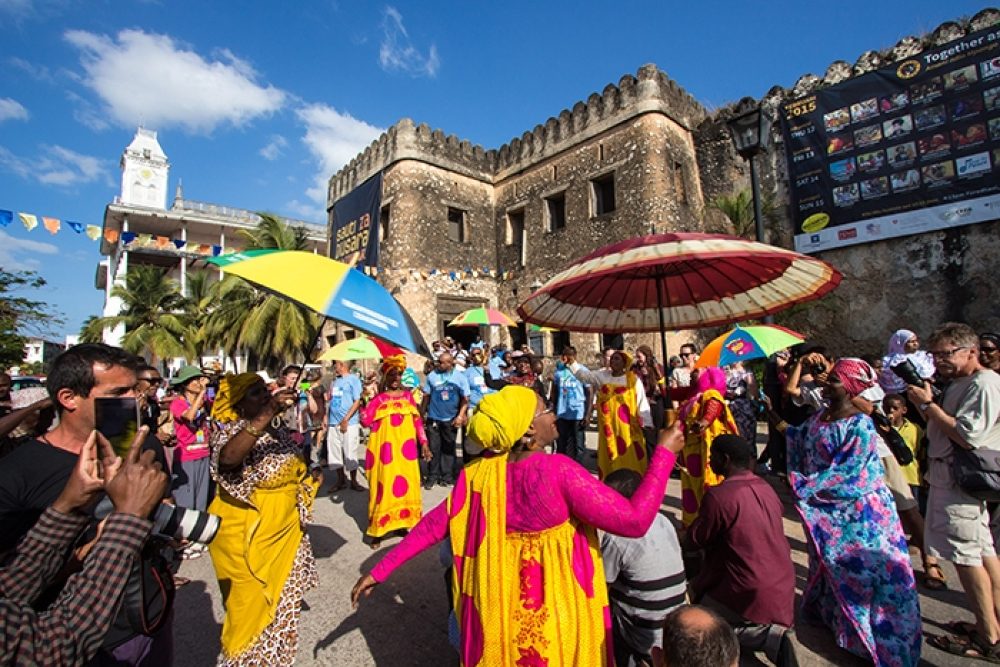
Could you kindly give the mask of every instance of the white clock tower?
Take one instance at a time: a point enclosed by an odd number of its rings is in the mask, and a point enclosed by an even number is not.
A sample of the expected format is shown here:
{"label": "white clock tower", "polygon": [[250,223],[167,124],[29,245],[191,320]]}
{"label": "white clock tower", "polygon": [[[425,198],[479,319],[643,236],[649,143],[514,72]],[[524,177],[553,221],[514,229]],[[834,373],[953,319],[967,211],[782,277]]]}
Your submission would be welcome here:
{"label": "white clock tower", "polygon": [[158,141],[156,132],[140,127],[129,145],[121,157],[122,183],[120,200],[122,204],[166,210],[169,163]]}

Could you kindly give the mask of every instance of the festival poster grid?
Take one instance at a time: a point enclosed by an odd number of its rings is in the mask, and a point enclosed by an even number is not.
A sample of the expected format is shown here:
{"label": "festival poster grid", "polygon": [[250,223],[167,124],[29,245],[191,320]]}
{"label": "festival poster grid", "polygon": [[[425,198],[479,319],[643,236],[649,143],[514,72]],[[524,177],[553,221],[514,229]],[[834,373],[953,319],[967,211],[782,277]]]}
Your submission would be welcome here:
{"label": "festival poster grid", "polygon": [[994,28],[936,47],[890,67],[852,79],[787,104],[782,115],[789,168],[791,209],[796,231],[796,250],[808,252],[993,219],[1000,215],[1000,31]]}

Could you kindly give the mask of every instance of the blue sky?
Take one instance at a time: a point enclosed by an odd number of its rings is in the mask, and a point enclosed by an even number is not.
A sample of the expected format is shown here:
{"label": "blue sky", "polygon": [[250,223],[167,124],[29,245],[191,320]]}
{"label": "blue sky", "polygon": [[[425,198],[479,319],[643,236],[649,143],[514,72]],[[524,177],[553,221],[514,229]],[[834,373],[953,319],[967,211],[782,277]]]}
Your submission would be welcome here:
{"label": "blue sky", "polygon": [[[393,4],[323,0],[275,2],[0,0],[0,208],[101,225],[104,207],[120,191],[119,157],[140,123],[156,131],[171,163],[170,193],[182,178],[185,197],[323,222],[325,180],[400,117],[408,117],[493,149],[651,61],[711,109],[746,96],[760,97],[773,85],[791,86],[802,73],[822,73],[834,59],[854,61],[863,51],[891,46],[904,36],[929,31],[945,20],[972,15],[987,5],[961,0],[911,0],[907,2],[631,2],[400,2]],[[93,287],[99,245],[65,228],[54,236],[39,227],[29,233],[17,220],[0,233],[0,268],[36,268],[51,284],[39,295],[67,318],[61,333],[75,333],[86,316],[99,313],[103,295]]]}

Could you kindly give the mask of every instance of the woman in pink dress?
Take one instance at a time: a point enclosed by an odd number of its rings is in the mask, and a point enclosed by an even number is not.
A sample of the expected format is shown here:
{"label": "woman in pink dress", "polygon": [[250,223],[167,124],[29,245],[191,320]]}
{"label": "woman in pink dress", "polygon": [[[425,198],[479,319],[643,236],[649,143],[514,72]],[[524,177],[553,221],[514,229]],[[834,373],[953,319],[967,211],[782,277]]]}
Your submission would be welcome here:
{"label": "woman in pink dress", "polygon": [[483,399],[468,426],[468,437],[484,449],[484,455],[463,469],[449,498],[430,511],[402,542],[369,573],[361,577],[351,592],[354,604],[407,561],[443,539],[450,538],[454,562],[452,572],[454,609],[460,630],[460,656],[463,665],[613,665],[606,583],[594,528],[633,538],[646,533],[661,503],[669,475],[684,439],[678,427],[662,432],[647,473],[631,500],[597,481],[584,467],[565,455],[546,455],[543,449],[557,438],[554,414],[535,393],[525,387],[510,386]]}

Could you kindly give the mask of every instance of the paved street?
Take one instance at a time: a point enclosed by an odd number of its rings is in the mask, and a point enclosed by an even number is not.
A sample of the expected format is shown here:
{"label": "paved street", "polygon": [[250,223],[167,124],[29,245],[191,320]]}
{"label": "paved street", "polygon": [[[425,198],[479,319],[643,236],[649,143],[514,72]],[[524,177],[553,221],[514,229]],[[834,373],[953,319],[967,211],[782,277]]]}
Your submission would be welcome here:
{"label": "paved street", "polygon": [[[459,663],[446,638],[446,605],[443,572],[436,550],[429,550],[397,572],[394,578],[380,587],[352,613],[347,594],[361,573],[369,570],[385,551],[373,552],[361,541],[366,521],[367,493],[346,491],[329,497],[324,490],[316,504],[315,523],[309,530],[319,566],[320,586],[307,594],[308,609],[302,615],[297,665],[442,667]],[[180,574],[193,580],[177,592],[175,624],[175,664],[181,667],[211,666],[218,651],[222,614],[220,596],[208,555],[182,564]],[[925,633],[941,633],[940,623],[951,620],[972,620],[952,566],[944,563],[949,590],[932,593],[921,587],[921,604]],[[826,628],[801,625],[797,628],[799,664],[812,666],[868,664],[837,648]],[[808,569],[803,532],[787,493],[781,494],[786,503],[785,526],[793,551],[799,592]],[[951,656],[924,644],[922,665],[971,666],[987,663]],[[679,523],[679,480],[671,480],[662,511]],[[445,489],[437,488],[424,494],[427,510],[445,498]],[[769,664],[766,659],[743,656],[743,665]],[[390,548],[397,540],[386,542]],[[915,557],[915,569],[921,565]]]}

